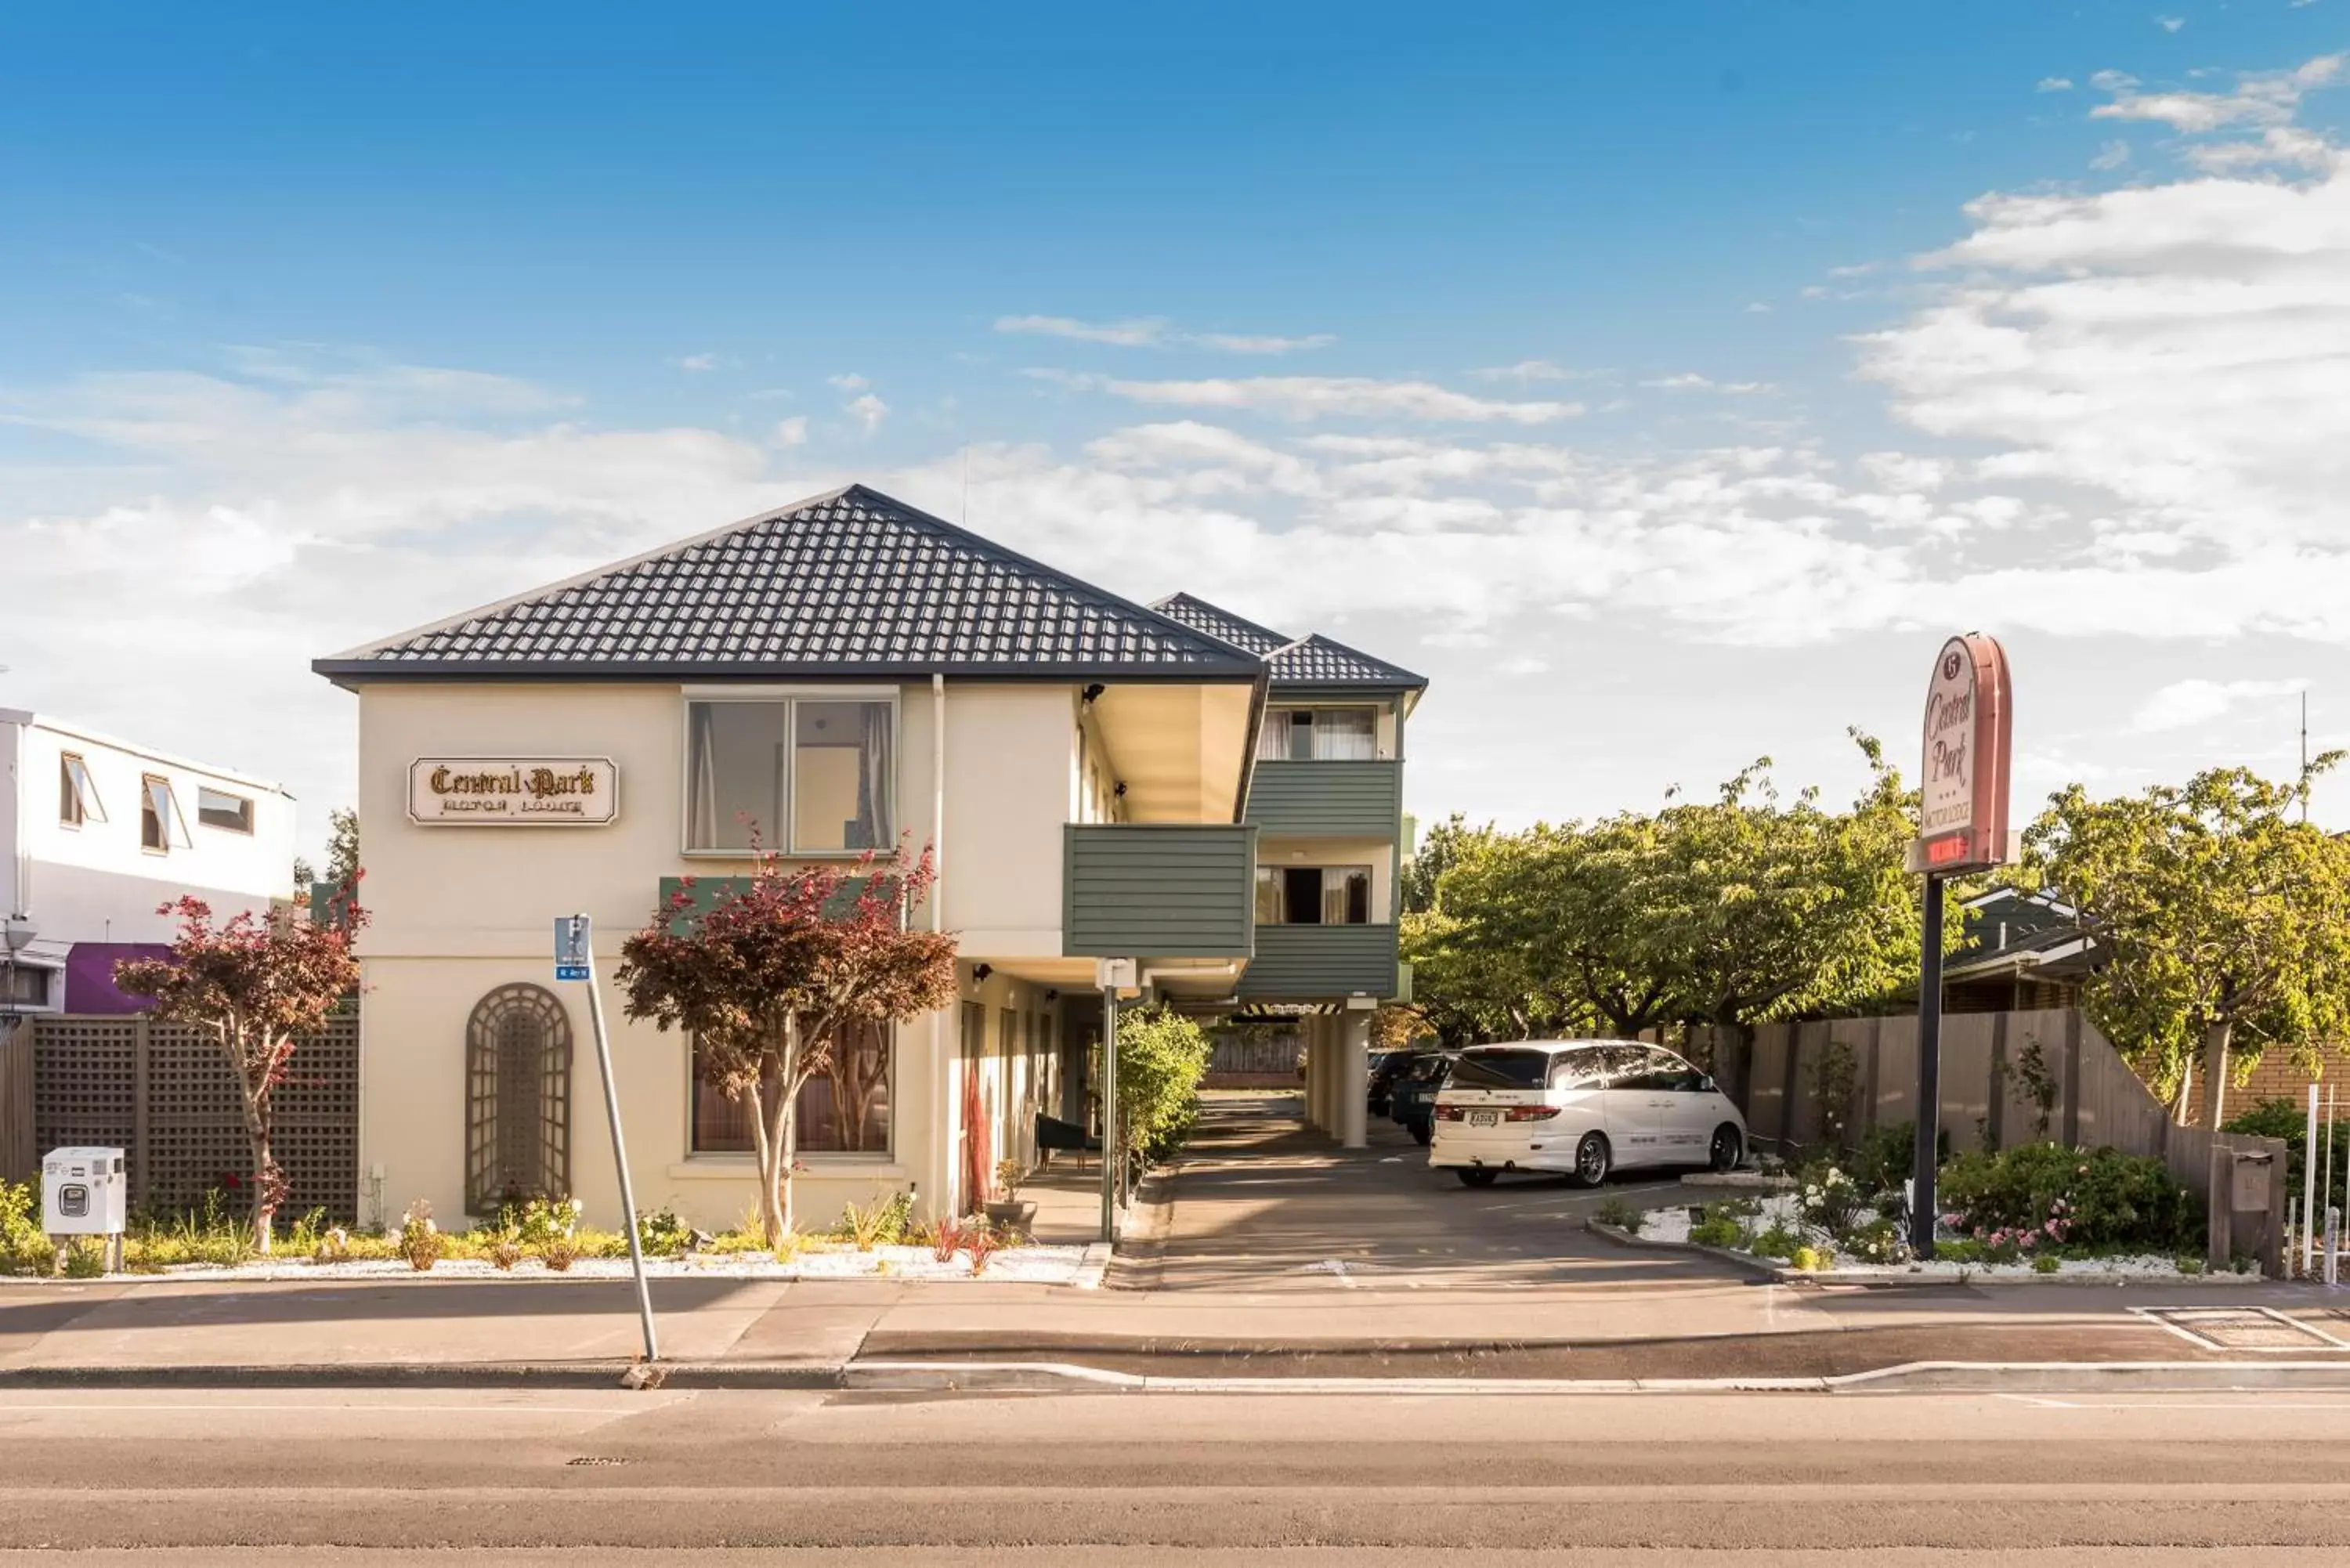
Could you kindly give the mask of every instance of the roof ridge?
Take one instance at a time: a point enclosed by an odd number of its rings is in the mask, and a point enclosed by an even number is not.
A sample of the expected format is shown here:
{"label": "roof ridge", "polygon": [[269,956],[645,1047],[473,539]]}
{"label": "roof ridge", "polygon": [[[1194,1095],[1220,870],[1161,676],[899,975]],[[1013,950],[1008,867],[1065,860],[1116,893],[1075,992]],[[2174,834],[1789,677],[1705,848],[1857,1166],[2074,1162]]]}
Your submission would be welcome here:
{"label": "roof ridge", "polygon": [[[1270,640],[1276,648],[1287,646],[1295,640],[1290,635],[1249,619],[1190,592],[1179,590],[1150,603],[1149,608],[1164,614],[1167,607],[1181,601],[1195,607],[1213,617],[1261,635]],[[1219,639],[1255,655],[1255,650],[1220,638]],[[1216,636],[1211,631],[1204,635]]]}
{"label": "roof ridge", "polygon": [[1290,649],[1315,645],[1342,653],[1409,681],[1424,683],[1423,678],[1387,660],[1320,632],[1310,632],[1277,651],[1286,651]]}
{"label": "roof ridge", "polygon": [[328,662],[365,659],[392,646],[462,626],[466,622],[510,609],[533,600],[557,594],[652,561],[839,498],[863,486],[853,483],[626,557],[437,620],[382,637],[323,658]]}

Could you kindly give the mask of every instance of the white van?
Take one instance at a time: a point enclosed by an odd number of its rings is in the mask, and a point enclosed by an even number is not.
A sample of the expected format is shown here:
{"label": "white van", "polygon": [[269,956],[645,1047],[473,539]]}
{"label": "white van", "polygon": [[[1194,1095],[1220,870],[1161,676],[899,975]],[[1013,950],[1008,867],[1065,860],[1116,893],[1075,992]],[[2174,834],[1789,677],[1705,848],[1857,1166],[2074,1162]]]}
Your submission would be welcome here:
{"label": "white van", "polygon": [[1523,1041],[1463,1050],[1436,1101],[1430,1165],[1452,1169],[1467,1187],[1486,1187],[1505,1171],[1569,1172],[1584,1185],[1597,1186],[1615,1167],[1681,1166],[1732,1169],[1745,1158],[1746,1130],[1742,1116],[1708,1076],[1672,1052],[1631,1041]]}

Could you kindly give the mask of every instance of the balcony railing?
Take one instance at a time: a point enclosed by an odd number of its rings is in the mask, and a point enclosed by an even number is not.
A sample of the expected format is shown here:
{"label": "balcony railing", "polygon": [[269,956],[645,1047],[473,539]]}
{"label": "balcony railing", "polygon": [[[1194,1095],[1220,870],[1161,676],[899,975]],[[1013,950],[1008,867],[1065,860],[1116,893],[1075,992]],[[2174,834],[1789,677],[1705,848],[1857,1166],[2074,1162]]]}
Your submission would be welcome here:
{"label": "balcony railing", "polygon": [[1400,995],[1397,928],[1392,925],[1309,925],[1260,924],[1255,929],[1255,955],[1240,981],[1239,994],[1245,999],[1308,1001],[1367,994],[1385,1001]]}
{"label": "balcony railing", "polygon": [[1268,835],[1392,839],[1399,834],[1401,805],[1400,763],[1393,761],[1260,761],[1255,764],[1247,818]]}
{"label": "balcony railing", "polygon": [[1065,829],[1063,951],[1071,956],[1166,958],[1247,958],[1253,950],[1254,826],[1251,825],[1068,825]]}

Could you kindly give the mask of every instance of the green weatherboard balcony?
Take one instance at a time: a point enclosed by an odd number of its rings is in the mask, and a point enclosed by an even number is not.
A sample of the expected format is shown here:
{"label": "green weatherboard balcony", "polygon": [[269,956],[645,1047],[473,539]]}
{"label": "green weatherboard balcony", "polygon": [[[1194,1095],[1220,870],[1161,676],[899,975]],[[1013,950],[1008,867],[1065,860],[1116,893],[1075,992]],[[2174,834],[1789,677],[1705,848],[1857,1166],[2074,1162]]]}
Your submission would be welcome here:
{"label": "green weatherboard balcony", "polygon": [[1063,950],[1070,956],[1164,958],[1246,958],[1253,950],[1255,827],[1246,825],[1149,825],[1106,824],[1065,826]]}
{"label": "green weatherboard balcony", "polygon": [[1255,928],[1255,955],[1240,980],[1239,995],[1245,1000],[1317,1000],[1362,993],[1385,1001],[1401,995],[1397,929],[1394,925],[1310,925],[1261,924]]}
{"label": "green weatherboard balcony", "polygon": [[1246,818],[1268,835],[1335,836],[1388,839],[1398,836],[1401,810],[1400,763],[1393,761],[1267,761],[1255,763]]}

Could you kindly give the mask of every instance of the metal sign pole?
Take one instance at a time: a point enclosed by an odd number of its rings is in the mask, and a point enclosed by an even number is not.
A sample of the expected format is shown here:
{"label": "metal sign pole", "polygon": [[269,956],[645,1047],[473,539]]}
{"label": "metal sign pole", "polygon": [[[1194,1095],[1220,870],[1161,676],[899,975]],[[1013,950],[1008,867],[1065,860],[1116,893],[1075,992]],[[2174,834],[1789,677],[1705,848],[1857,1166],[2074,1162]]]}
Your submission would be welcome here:
{"label": "metal sign pole", "polygon": [[1103,1034],[1101,1240],[1107,1243],[1116,1241],[1116,1216],[1118,1173],[1124,1164],[1118,1139],[1117,1062],[1117,987],[1112,984],[1103,987]]}
{"label": "metal sign pole", "polygon": [[1938,1201],[1936,1184],[1939,1147],[1939,1060],[1942,995],[1943,888],[1941,877],[1929,873],[1924,882],[1923,949],[1918,1011],[1918,1081],[1914,1157],[1910,1245],[1913,1254],[1921,1261],[1934,1257]]}
{"label": "metal sign pole", "polygon": [[2315,1250],[2316,1180],[2321,1168],[2325,1168],[2330,1197],[2331,1178],[2330,1160],[2322,1161],[2312,1157],[2318,1147],[2319,1085],[2314,1082],[2308,1085],[2304,1155],[2304,1189],[2301,1199],[2301,1231],[2302,1273],[2305,1279],[2314,1272]]}
{"label": "metal sign pole", "polygon": [[[561,958],[574,955],[584,974],[600,1075],[603,1086],[647,1364],[659,1361],[658,1345],[625,1146],[600,991],[595,975],[591,925],[588,915],[570,917],[570,932],[558,934],[558,978],[564,978]],[[566,954],[560,939],[567,934],[572,943],[571,955]]]}

